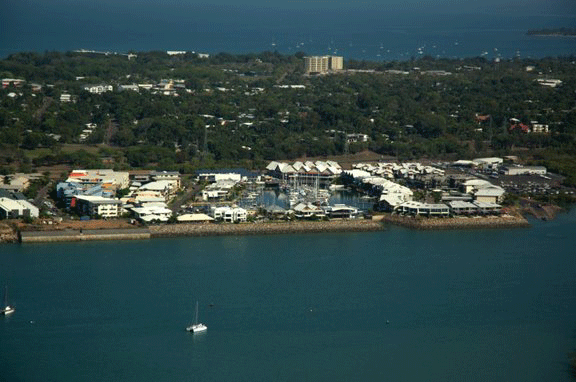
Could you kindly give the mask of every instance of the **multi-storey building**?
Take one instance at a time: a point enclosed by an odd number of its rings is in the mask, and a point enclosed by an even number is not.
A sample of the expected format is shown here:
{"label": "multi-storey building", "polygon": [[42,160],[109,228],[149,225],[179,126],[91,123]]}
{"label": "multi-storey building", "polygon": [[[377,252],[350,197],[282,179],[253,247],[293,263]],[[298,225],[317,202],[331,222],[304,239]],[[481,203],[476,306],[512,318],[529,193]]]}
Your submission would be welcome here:
{"label": "multi-storey building", "polygon": [[327,73],[331,71],[343,70],[343,57],[339,56],[304,56],[305,70],[307,74],[314,73]]}

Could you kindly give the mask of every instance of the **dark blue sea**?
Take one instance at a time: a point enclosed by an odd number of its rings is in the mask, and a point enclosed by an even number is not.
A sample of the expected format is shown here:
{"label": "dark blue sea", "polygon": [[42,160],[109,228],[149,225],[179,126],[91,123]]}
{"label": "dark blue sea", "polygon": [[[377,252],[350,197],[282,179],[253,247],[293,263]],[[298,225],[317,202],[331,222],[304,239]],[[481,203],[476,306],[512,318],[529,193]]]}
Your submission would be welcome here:
{"label": "dark blue sea", "polygon": [[[576,211],[572,211],[551,222],[532,221],[532,227],[523,229],[423,232],[391,227],[381,232],[187,238],[35,245],[1,245],[0,250],[0,284],[9,286],[9,300],[17,312],[0,320],[0,381],[421,381],[508,381],[512,382],[571,381],[567,354],[576,348],[576,235]],[[184,328],[193,321],[196,300],[200,303],[199,319],[209,327],[206,333],[191,335]]]}
{"label": "dark blue sea", "polygon": [[117,52],[161,50],[182,50],[214,54],[219,52],[238,53],[256,53],[266,51],[277,51],[284,54],[293,54],[300,51],[312,55],[335,54],[350,59],[378,61],[407,60],[424,56],[458,58],[482,56],[488,58],[539,58],[549,56],[576,55],[576,38],[526,36],[528,29],[563,27],[576,27],[575,13],[555,11],[457,13],[446,7],[437,10],[419,11],[417,6],[414,11],[389,10],[385,7],[365,9],[360,6],[353,9],[274,9],[269,7],[190,5],[176,0],[163,4],[148,1],[128,2],[45,1],[25,0],[19,1],[7,0],[0,8],[2,19],[0,26],[0,58],[21,51],[66,51],[80,49]]}

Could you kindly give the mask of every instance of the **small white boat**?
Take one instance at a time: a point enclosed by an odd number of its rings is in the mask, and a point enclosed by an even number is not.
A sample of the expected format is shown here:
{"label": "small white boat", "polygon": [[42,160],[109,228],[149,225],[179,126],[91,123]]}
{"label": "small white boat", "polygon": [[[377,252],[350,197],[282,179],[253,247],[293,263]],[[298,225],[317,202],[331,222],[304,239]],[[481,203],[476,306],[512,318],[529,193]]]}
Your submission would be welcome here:
{"label": "small white boat", "polygon": [[195,319],[194,324],[190,325],[185,329],[189,332],[195,333],[202,332],[207,330],[207,326],[203,324],[198,322],[198,300],[196,304]]}
{"label": "small white boat", "polygon": [[4,307],[1,311],[0,309],[0,314],[5,315],[7,315],[12,313],[16,310],[13,307],[9,306],[8,301],[8,290],[6,285],[5,289],[4,300]]}

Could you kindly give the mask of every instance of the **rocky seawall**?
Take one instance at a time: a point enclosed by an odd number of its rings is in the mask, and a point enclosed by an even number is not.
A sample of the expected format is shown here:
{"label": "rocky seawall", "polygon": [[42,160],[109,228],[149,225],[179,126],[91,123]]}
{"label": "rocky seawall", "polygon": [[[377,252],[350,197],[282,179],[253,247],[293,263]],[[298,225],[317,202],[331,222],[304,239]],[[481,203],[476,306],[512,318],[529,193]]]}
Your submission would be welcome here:
{"label": "rocky seawall", "polygon": [[155,225],[148,227],[120,228],[108,229],[73,229],[35,230],[17,232],[11,229],[0,230],[0,243],[12,243],[16,242],[29,243],[106,240],[134,240],[166,237],[195,236],[251,235],[305,233],[350,232],[377,231],[385,229],[387,223],[412,229],[427,230],[506,228],[529,227],[529,222],[520,215],[514,216],[435,218],[410,217],[386,214],[374,216],[373,219],[365,219],[318,221],[266,222],[233,224],[225,223],[175,224]]}
{"label": "rocky seawall", "polygon": [[149,230],[145,228],[136,228],[132,229],[121,229],[81,230],[64,230],[26,231],[20,232],[20,240],[22,243],[59,242],[82,241],[109,240],[131,240],[150,239],[151,235]]}
{"label": "rocky seawall", "polygon": [[297,233],[341,232],[370,231],[376,231],[384,229],[382,223],[374,220],[336,220],[332,221],[305,221],[283,222],[250,223],[232,224],[181,224],[153,226],[149,227],[152,237],[202,236],[229,235],[253,235],[274,234]]}
{"label": "rocky seawall", "polygon": [[7,225],[0,225],[0,243],[14,243],[18,242],[18,235],[15,229]]}
{"label": "rocky seawall", "polygon": [[463,217],[441,218],[426,218],[412,217],[393,215],[382,215],[380,219],[384,222],[413,229],[426,230],[443,230],[466,229],[510,228],[515,228],[530,227],[530,223],[522,216],[500,216],[478,217]]}

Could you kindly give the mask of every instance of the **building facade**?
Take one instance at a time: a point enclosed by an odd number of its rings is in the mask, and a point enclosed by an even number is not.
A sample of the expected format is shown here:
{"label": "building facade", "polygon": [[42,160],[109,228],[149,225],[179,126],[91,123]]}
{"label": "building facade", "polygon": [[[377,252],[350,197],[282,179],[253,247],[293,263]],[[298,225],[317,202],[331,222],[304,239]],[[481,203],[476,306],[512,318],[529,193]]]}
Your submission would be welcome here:
{"label": "building facade", "polygon": [[343,57],[339,56],[304,56],[305,71],[307,74],[316,73],[324,74],[333,71],[343,70]]}

